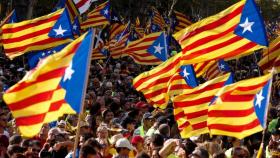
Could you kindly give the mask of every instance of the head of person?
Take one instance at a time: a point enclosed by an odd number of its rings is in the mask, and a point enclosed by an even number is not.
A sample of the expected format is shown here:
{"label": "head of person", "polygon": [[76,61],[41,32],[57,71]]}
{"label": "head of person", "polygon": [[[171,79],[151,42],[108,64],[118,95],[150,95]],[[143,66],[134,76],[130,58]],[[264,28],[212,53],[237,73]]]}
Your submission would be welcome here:
{"label": "head of person", "polygon": [[129,156],[129,152],[133,150],[134,150],[134,148],[131,144],[127,138],[122,138],[117,141],[115,146],[117,151],[120,156]]}
{"label": "head of person", "polygon": [[88,139],[86,142],[85,142],[83,146],[89,145],[92,146],[97,153],[98,155],[100,151],[101,151],[102,147],[100,143],[96,140],[93,138]]}
{"label": "head of person", "polygon": [[135,129],[135,121],[129,117],[125,117],[127,118],[124,118],[122,122],[121,123],[121,124],[123,128],[128,130],[129,132],[133,132]]}
{"label": "head of person", "polygon": [[85,145],[81,147],[79,155],[79,158],[98,158],[96,150],[90,145]]}
{"label": "head of person", "polygon": [[100,139],[108,139],[108,131],[107,127],[103,126],[99,126],[97,129],[97,137]]}
{"label": "head of person", "polygon": [[7,118],[7,114],[5,112],[1,112],[3,113],[0,113],[0,128],[2,128],[3,129],[7,127],[7,121],[8,123]]}
{"label": "head of person", "polygon": [[153,136],[152,134],[151,141],[150,145],[152,150],[159,149],[164,145],[164,137],[160,134],[154,134]]}
{"label": "head of person", "polygon": [[247,148],[242,146],[243,147],[234,147],[231,154],[232,156],[232,158],[249,158],[250,156],[249,152]]}
{"label": "head of person", "polygon": [[137,152],[140,152],[144,150],[144,139],[140,136],[134,136],[131,141],[131,144],[136,148]]}
{"label": "head of person", "polygon": [[143,152],[139,152],[141,153],[137,153],[136,158],[150,158],[150,157],[147,153]]}
{"label": "head of person", "polygon": [[144,113],[142,120],[142,123],[145,128],[146,126],[146,129],[148,129],[152,127],[154,123],[154,119],[153,115],[149,112],[145,112],[147,113]]}
{"label": "head of person", "polygon": [[20,145],[21,145],[22,140],[23,140],[21,136],[19,135],[14,135],[10,137],[9,141],[9,145],[15,145],[13,144]]}
{"label": "head of person", "polygon": [[197,147],[192,153],[192,154],[188,156],[191,158],[209,158],[209,154],[208,151],[200,147]]}
{"label": "head of person", "polygon": [[108,109],[104,111],[103,110],[102,115],[103,121],[108,124],[109,124],[112,119],[114,118],[114,113],[110,110]]}
{"label": "head of person", "polygon": [[38,157],[39,157],[39,153],[41,149],[41,145],[39,141],[35,140],[33,140],[32,142],[31,140],[30,148],[31,154],[32,152],[32,157],[35,157],[33,158]]}
{"label": "head of person", "polygon": [[169,138],[170,136],[170,128],[168,124],[161,124],[159,127],[159,133],[165,137],[165,138]]}
{"label": "head of person", "polygon": [[57,125],[57,126],[61,131],[65,131],[66,127],[66,121],[62,120],[60,120]]}
{"label": "head of person", "polygon": [[9,145],[7,151],[9,157],[12,158],[16,157],[17,154],[23,154],[24,152],[23,148],[21,146],[17,145]]}
{"label": "head of person", "polygon": [[84,135],[90,133],[91,129],[90,130],[90,125],[86,122],[85,121],[81,121],[80,124],[80,131],[81,135]]}
{"label": "head of person", "polygon": [[38,136],[41,140],[46,140],[48,136],[48,131],[49,133],[50,128],[48,124],[44,124],[41,129]]}

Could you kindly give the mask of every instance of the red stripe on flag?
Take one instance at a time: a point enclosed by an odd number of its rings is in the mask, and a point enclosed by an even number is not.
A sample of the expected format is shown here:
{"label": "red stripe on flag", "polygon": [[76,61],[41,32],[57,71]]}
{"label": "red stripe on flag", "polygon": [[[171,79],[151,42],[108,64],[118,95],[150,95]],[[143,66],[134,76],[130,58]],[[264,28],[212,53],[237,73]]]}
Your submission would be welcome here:
{"label": "red stripe on flag", "polygon": [[[252,107],[248,109],[238,110],[212,110],[208,112],[208,117],[244,117],[248,116],[253,113],[254,113],[255,109],[254,111],[254,107]],[[220,106],[218,105],[211,105],[214,106]]]}
{"label": "red stripe on flag", "polygon": [[210,103],[211,101],[214,97],[215,96],[211,96],[207,97],[201,98],[195,100],[187,101],[174,102],[174,107],[177,108],[191,107],[194,106],[207,103]]}
{"label": "red stripe on flag", "polygon": [[43,122],[46,115],[46,113],[42,113],[44,114],[41,114],[29,116],[17,118],[15,118],[16,122],[16,125],[19,126],[30,126],[36,124],[42,123]]}

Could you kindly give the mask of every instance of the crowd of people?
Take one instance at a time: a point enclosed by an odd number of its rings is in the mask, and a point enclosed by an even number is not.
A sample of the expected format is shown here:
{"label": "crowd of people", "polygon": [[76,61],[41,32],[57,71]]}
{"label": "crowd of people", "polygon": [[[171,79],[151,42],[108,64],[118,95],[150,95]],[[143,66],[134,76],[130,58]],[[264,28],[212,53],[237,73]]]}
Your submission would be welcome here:
{"label": "crowd of people", "polygon": [[[173,114],[172,103],[164,110],[154,108],[148,104],[143,95],[142,95],[134,89],[132,84],[133,78],[141,73],[151,69],[151,66],[137,65],[130,57],[125,57],[117,60],[112,59],[98,60],[92,62],[90,69],[89,81],[84,104],[84,110],[80,124],[80,134],[78,147],[75,152],[76,157],[81,158],[182,158],[243,158],[256,157],[261,143],[264,142],[262,156],[268,158],[275,158],[280,157],[280,104],[279,106],[280,91],[279,86],[275,84],[273,87],[271,103],[268,118],[268,127],[266,132],[253,135],[241,140],[231,137],[202,135],[192,137],[188,139],[182,139]],[[55,122],[44,124],[39,134],[32,138],[25,138],[21,136],[17,128],[11,113],[1,97],[0,100],[0,158],[34,158],[38,157],[43,158],[73,158],[74,153],[73,149],[77,129],[78,119],[78,115],[65,115]],[[19,81],[24,75],[28,69],[27,63],[23,57],[10,62],[1,52],[0,59],[0,88],[1,94],[11,86]],[[262,75],[256,63],[261,57],[261,53],[257,53],[237,60],[229,61],[231,69],[235,76],[235,81]],[[267,28],[275,29],[270,22]],[[278,29],[280,22],[276,22]],[[278,80],[278,76],[275,76],[275,80]]]}

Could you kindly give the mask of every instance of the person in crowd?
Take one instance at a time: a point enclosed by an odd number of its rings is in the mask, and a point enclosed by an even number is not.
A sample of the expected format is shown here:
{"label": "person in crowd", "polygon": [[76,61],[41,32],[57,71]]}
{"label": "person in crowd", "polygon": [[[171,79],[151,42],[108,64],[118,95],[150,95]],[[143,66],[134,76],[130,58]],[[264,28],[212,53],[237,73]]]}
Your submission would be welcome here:
{"label": "person in crowd", "polygon": [[112,158],[129,158],[129,155],[130,151],[136,150],[135,149],[131,144],[128,139],[124,138],[122,138],[117,141],[115,146],[118,154]]}
{"label": "person in crowd", "polygon": [[140,136],[136,135],[138,136],[133,136],[132,141],[131,139],[131,144],[135,147],[136,151],[137,154],[143,152],[144,150],[144,139]]}
{"label": "person in crowd", "polygon": [[154,118],[152,114],[149,112],[145,112],[147,113],[144,113],[141,123],[141,127],[140,125],[137,129],[136,128],[133,135],[140,135],[141,137],[145,137],[145,136],[147,132],[152,126],[154,122],[153,123]]}

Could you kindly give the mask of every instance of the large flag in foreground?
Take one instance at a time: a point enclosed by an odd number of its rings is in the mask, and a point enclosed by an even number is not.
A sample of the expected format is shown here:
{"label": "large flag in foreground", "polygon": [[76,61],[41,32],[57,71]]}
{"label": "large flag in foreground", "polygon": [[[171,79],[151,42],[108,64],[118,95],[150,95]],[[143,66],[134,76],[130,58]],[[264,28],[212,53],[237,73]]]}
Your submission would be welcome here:
{"label": "large flag in foreground", "polygon": [[5,24],[2,28],[3,33],[2,37],[4,49],[7,56],[12,59],[27,52],[34,51],[42,50],[54,47],[72,41],[73,36],[72,31],[72,26],[69,20],[69,16],[67,10],[62,9],[50,14],[34,19],[12,24]]}
{"label": "large flag in foreground", "polygon": [[215,98],[209,106],[207,124],[211,135],[223,135],[235,137],[241,139],[248,136],[261,131],[265,129],[266,123],[267,113],[270,94],[272,81],[272,74],[270,74],[260,77],[241,81],[223,88],[218,92]]}
{"label": "large flag in foreground", "polygon": [[239,57],[251,53],[255,50],[262,48],[268,45],[264,24],[262,19],[258,8],[253,0],[249,0],[245,1],[243,0],[223,11],[213,16],[204,19],[174,34],[175,39],[179,42],[182,48],[183,55],[182,59],[185,64],[191,64],[204,62],[208,60],[221,59],[227,59]]}
{"label": "large flag in foreground", "polygon": [[272,69],[273,66],[278,74],[280,71],[280,35],[279,37],[275,39],[275,40],[271,42],[268,48],[264,50],[263,57],[259,62],[258,64],[263,71],[264,73],[268,73],[270,69]]}
{"label": "large flag in foreground", "polygon": [[182,138],[188,138],[192,136],[197,136],[201,134],[209,133],[207,125],[208,107],[211,102],[214,98],[217,92],[224,86],[233,82],[232,76],[228,72],[228,74],[221,76],[207,82],[193,89],[186,90],[178,96],[174,97],[173,101],[174,105],[174,116],[176,121],[177,121],[180,132]]}
{"label": "large flag in foreground", "polygon": [[38,134],[43,124],[51,122],[57,119],[64,114],[69,114],[78,113],[81,111],[82,99],[85,93],[88,69],[90,62],[90,57],[92,46],[92,31],[89,32],[80,37],[67,46],[61,51],[41,60],[37,67],[26,74],[24,78],[5,92],[4,97],[3,95],[4,100],[10,109],[18,127],[22,135],[27,137],[31,137]]}

